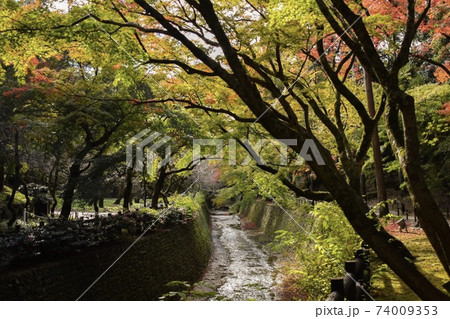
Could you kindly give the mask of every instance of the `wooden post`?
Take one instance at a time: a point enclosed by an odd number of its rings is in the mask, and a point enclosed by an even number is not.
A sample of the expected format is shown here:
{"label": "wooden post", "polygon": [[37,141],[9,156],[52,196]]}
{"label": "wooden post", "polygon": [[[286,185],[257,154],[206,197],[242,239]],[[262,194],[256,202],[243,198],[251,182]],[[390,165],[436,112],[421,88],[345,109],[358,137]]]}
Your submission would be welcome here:
{"label": "wooden post", "polygon": [[331,281],[331,291],[333,292],[337,292],[343,295],[344,289],[344,281],[343,277],[340,277],[336,278],[332,278]]}
{"label": "wooden post", "polygon": [[352,301],[367,300],[365,290],[369,290],[370,276],[370,271],[369,262],[370,252],[367,245],[363,243],[362,248],[355,251],[355,260],[346,261],[344,267],[346,272],[345,277],[333,278],[331,280],[331,293],[326,300],[329,301],[335,301],[350,300]]}
{"label": "wooden post", "polygon": [[360,301],[362,300],[362,296],[365,295],[365,294],[363,290],[362,284],[359,282],[357,282],[355,286],[355,299],[356,301]]}
{"label": "wooden post", "polygon": [[349,273],[347,273],[344,278],[344,297],[348,300],[352,301],[356,301],[356,283],[353,274]]}
{"label": "wooden post", "polygon": [[354,274],[356,273],[356,269],[357,263],[356,265],[356,260],[352,260],[350,261],[346,261],[344,267],[346,272]]}
{"label": "wooden post", "polygon": [[345,264],[344,269],[345,267],[346,274],[344,278],[344,297],[348,300],[356,301],[356,288],[357,274],[356,276],[357,268],[357,264],[356,260],[352,260],[350,261],[346,261]]}

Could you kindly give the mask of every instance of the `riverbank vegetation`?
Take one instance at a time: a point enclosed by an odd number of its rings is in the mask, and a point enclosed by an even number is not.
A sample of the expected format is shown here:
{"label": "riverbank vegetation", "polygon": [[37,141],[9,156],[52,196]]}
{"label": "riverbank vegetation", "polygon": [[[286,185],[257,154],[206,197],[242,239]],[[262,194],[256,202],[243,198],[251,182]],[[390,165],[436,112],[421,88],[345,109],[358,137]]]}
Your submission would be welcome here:
{"label": "riverbank vegetation", "polygon": [[[335,203],[322,203],[315,206],[303,205],[299,208],[289,210],[293,214],[301,225],[295,225],[287,230],[277,231],[275,238],[269,246],[278,257],[280,283],[278,288],[281,300],[325,300],[330,294],[330,278],[343,277],[345,273],[343,266],[347,260],[352,260],[356,250],[361,247],[361,239],[342,216],[342,212]],[[416,258],[415,263],[428,279],[436,285],[441,286],[446,283],[446,273],[442,266],[437,260],[436,255],[429,243],[424,232],[420,228],[410,227],[408,233],[404,230],[399,231],[395,216],[383,221],[384,228],[390,233],[401,240]],[[369,260],[370,264],[371,280],[370,285],[367,290],[372,298],[381,301],[398,301],[419,300],[421,299],[372,252]]]}
{"label": "riverbank vegetation", "polygon": [[345,272],[342,267],[346,260],[354,259],[355,250],[361,247],[361,239],[353,230],[338,206],[333,203],[320,203],[313,207],[304,206],[305,211],[297,221],[301,224],[293,227],[291,231],[279,230],[271,246],[274,250],[281,253],[281,264],[286,263],[282,268],[282,277],[285,282],[282,286],[289,282],[296,293],[291,294],[290,298],[304,300],[325,300],[330,293],[330,278],[342,277]]}

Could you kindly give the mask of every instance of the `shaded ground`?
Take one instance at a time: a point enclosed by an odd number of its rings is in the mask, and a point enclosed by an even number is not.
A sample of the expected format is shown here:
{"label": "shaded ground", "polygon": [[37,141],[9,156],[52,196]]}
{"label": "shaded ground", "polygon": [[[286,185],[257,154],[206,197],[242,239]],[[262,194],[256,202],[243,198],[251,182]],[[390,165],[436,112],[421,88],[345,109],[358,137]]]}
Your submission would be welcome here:
{"label": "shaded ground", "polygon": [[[407,219],[411,226],[415,225],[417,221],[414,217],[414,211],[410,197],[403,192],[389,188],[387,191],[388,195],[388,199],[392,200],[396,200],[396,203],[389,205],[389,210],[391,215],[398,216],[398,219],[404,218]],[[444,216],[450,224],[450,207],[448,197],[450,195],[444,194],[433,194],[436,200],[439,205]],[[368,202],[369,207],[374,207],[379,201],[375,198],[370,198]],[[401,207],[401,203],[404,203],[405,209],[406,214],[402,213]]]}
{"label": "shaded ground", "polygon": [[[415,264],[434,285],[440,287],[449,280],[447,275],[439,261],[422,229],[413,227],[408,229],[408,233],[404,232],[399,232],[396,224],[389,222],[385,227],[386,230],[404,243],[416,258]],[[379,259],[374,257],[371,262],[374,272],[372,278],[373,286],[371,292],[372,296],[377,300],[419,300],[416,294],[408,287],[389,269],[383,265]]]}

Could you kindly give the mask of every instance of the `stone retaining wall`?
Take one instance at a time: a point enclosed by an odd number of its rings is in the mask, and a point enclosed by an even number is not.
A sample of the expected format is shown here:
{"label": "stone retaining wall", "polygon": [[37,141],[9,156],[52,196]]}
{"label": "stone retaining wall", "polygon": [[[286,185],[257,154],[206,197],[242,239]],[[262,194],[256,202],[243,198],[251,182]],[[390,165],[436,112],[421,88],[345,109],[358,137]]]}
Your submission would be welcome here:
{"label": "stone retaining wall", "polygon": [[[211,249],[211,242],[206,205],[202,205],[202,211],[186,225],[176,226],[160,232],[150,234],[143,237],[83,296],[82,300],[155,300],[168,290],[164,285],[171,281],[195,281],[200,277],[209,260]],[[0,274],[0,300],[75,300],[128,248],[132,241],[124,242],[85,249],[77,255],[56,258],[51,261],[39,262]]]}
{"label": "stone retaining wall", "polygon": [[256,201],[251,204],[247,205],[241,205],[239,208],[239,213],[241,217],[243,217],[254,224],[260,229],[264,232],[264,234],[270,237],[274,236],[276,231],[282,229],[287,229],[290,218],[279,206],[275,204],[261,199],[257,199]]}

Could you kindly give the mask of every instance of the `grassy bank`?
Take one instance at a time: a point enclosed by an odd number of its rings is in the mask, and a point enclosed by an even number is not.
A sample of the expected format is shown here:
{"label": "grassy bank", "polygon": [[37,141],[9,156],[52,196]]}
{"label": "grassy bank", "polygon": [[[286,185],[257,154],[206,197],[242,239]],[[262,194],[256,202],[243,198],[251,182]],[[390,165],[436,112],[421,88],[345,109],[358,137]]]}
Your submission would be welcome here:
{"label": "grassy bank", "polygon": [[[9,187],[5,186],[3,190],[1,191],[0,192],[0,206],[6,206],[7,202],[7,197],[11,195],[12,191],[13,190]],[[14,199],[14,204],[25,204],[26,202],[26,200],[25,195],[19,192],[16,192]]]}
{"label": "grassy bank", "polygon": [[[118,205],[113,203],[117,200],[114,198],[104,198],[104,208],[99,208],[99,212],[114,212],[123,211],[123,205],[122,207],[123,199]],[[94,212],[94,208],[93,205],[88,205],[86,202],[78,200],[74,200],[72,204],[72,211],[77,212]],[[134,209],[143,207],[143,200],[137,203],[133,202],[130,206],[131,209]],[[57,211],[61,210],[62,204],[64,203],[60,199],[56,208]],[[146,202],[149,203],[149,201]]]}
{"label": "grassy bank", "polygon": [[[396,225],[390,223],[385,227],[389,232],[403,242],[417,259],[414,263],[429,280],[438,287],[442,287],[442,285],[448,281],[448,277],[426,236],[422,229],[409,229],[409,233],[403,232],[399,232]],[[418,296],[397,276],[385,265],[376,257],[371,260],[373,272],[372,281],[372,288],[371,293],[374,298],[381,301],[387,300],[398,301],[403,301],[420,300]]]}

